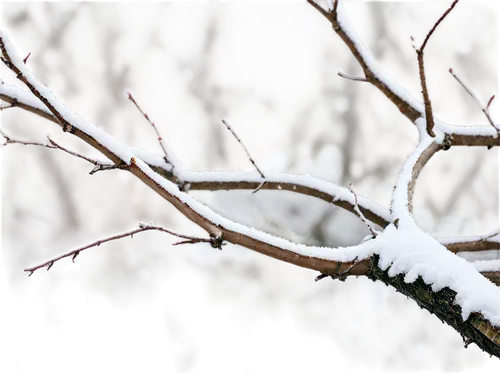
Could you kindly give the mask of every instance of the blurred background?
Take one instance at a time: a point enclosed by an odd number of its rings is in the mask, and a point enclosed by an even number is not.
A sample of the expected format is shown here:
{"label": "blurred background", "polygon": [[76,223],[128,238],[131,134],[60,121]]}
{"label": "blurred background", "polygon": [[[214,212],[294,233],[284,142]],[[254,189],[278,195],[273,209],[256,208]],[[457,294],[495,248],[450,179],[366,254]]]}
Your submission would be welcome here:
{"label": "blurred background", "polygon": [[[389,287],[362,278],[314,283],[316,274],[229,244],[219,251],[204,245],[172,247],[173,238],[165,234],[148,232],[82,252],[74,264],[68,259],[57,262],[49,272],[38,270],[29,279],[23,269],[101,238],[135,228],[139,220],[152,222],[191,236],[205,234],[133,176],[117,170],[88,175],[93,166],[61,152],[29,146],[11,145],[2,149],[2,331],[8,346],[0,354],[6,373],[163,373],[167,371],[337,371],[371,369],[382,371],[455,371],[500,370],[500,364],[474,346],[464,349],[460,335]],[[345,186],[352,181],[355,191],[387,207],[399,168],[417,143],[417,131],[380,92],[367,84],[339,78],[337,71],[360,76],[362,71],[327,21],[306,2],[233,2],[91,3],[1,3],[1,26],[7,30],[21,57],[32,52],[27,65],[66,105],[125,144],[161,153],[154,131],[123,93],[128,88],[157,126],[186,169],[253,171],[244,151],[222,124],[222,117],[231,123],[261,169],[310,175]],[[498,13],[494,2],[461,2],[434,34],[426,49],[427,80],[435,114],[445,122],[468,125],[487,123],[474,102],[447,71],[451,66],[484,103],[498,90]],[[498,150],[455,148],[436,155],[422,173],[416,188],[414,210],[417,224],[437,237],[484,234],[498,228]],[[193,196],[228,218],[298,242],[335,247],[356,244],[368,233],[366,227],[354,216],[321,201],[285,192],[192,192]],[[345,8],[359,35],[387,72],[420,99],[417,64],[410,36],[419,44],[450,2],[345,2]],[[47,133],[65,147],[98,158],[98,153],[49,122],[16,108],[2,111],[2,129],[11,136],[44,143]],[[0,77],[11,84],[17,81],[3,66]],[[491,112],[498,119],[496,107]]]}

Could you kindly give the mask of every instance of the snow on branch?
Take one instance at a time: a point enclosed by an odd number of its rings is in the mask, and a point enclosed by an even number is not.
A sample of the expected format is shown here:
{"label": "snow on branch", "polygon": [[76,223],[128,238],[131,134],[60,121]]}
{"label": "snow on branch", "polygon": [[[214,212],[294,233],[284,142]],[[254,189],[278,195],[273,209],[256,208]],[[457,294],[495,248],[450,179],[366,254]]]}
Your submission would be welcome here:
{"label": "snow on branch", "polygon": [[[286,183],[288,190],[305,192],[334,203],[338,200],[351,211],[371,221],[379,220],[385,228],[380,234],[372,230],[373,237],[355,246],[331,248],[297,244],[229,220],[219,215],[184,192],[195,185],[235,183],[235,174],[194,174],[183,169],[180,163],[175,165],[175,172],[185,185],[180,186],[167,178],[154,166],[163,165],[164,172],[171,156],[168,152],[162,162],[153,162],[150,154],[125,146],[63,105],[53,93],[36,79],[18,55],[5,32],[0,31],[0,47],[4,62],[45,107],[41,109],[37,103],[23,108],[58,122],[64,130],[82,139],[103,153],[116,166],[131,173],[169,202],[185,216],[208,233],[208,238],[184,236],[159,227],[144,225],[137,229],[110,237],[76,249],[26,270],[31,273],[43,267],[50,269],[55,262],[66,257],[74,258],[82,251],[100,244],[148,230],[161,230],[185,239],[181,243],[204,242],[219,249],[225,241],[248,248],[282,261],[321,272],[318,279],[328,276],[342,280],[349,275],[364,275],[394,286],[397,290],[408,295],[419,304],[443,319],[469,340],[490,353],[500,357],[500,289],[477,271],[495,273],[500,272],[496,263],[471,263],[450,251],[433,237],[419,228],[412,219],[412,198],[415,185],[420,171],[438,150],[447,148],[455,142],[454,137],[442,130],[447,126],[438,121],[429,126],[429,108],[416,100],[381,69],[359,39],[349,22],[340,1],[332,2],[327,12],[312,1],[308,0],[331,22],[335,31],[345,42],[363,69],[366,80],[381,90],[400,110],[403,114],[414,122],[420,133],[419,144],[401,168],[393,193],[389,216],[386,210],[334,185],[307,177],[289,176],[260,172],[239,176],[236,183],[259,184],[265,176],[265,188],[281,190]],[[28,101],[33,99],[1,83],[0,99],[6,97],[12,106],[19,106],[19,98]],[[429,33],[421,48],[421,56],[429,37],[447,13],[445,13]],[[497,234],[477,241],[493,242],[497,239]]]}
{"label": "snow on branch", "polygon": [[[317,198],[342,208],[356,215],[354,194],[347,189],[325,181],[306,175],[297,175],[287,174],[271,171],[266,171],[266,183],[262,186],[262,181],[260,176],[254,173],[238,172],[193,172],[184,167],[162,138],[162,142],[169,152],[171,162],[167,163],[163,157],[152,154],[143,149],[131,148],[132,153],[147,163],[153,170],[177,184],[181,190],[207,190],[211,191],[222,190],[250,190],[255,191],[261,185],[261,189],[268,190],[288,191]],[[38,115],[51,121],[60,124],[56,117],[31,92],[23,90],[16,86],[0,82],[0,98],[10,103],[16,103],[16,107]],[[465,145],[487,145],[492,140],[496,133],[491,126],[469,126],[453,125],[437,122],[435,127],[452,136],[456,144],[461,139]],[[358,195],[357,200],[358,207],[366,219],[382,228],[386,227],[392,220],[389,211],[375,202],[365,197]],[[490,241],[475,241],[468,238],[458,239],[440,239],[440,242],[454,252],[497,249],[498,244]],[[89,162],[97,166],[103,164],[99,170],[112,169],[111,163],[92,158]],[[15,140],[19,143],[35,145],[51,148],[57,148],[36,142]],[[172,163],[175,163],[176,173],[172,173]],[[469,140],[474,141],[469,144]]]}
{"label": "snow on branch", "polygon": [[[168,150],[169,162],[166,162],[164,157],[159,157],[144,150],[131,147],[131,152],[144,161],[154,170],[178,185],[181,190],[255,190],[259,188],[266,190],[283,190],[318,198],[354,213],[354,196],[349,190],[328,182],[306,175],[299,175],[285,174],[266,170],[266,183],[262,184],[262,176],[254,173],[234,172],[205,172],[201,173],[188,170],[184,168],[166,142],[162,139],[163,146]],[[60,124],[56,117],[30,92],[24,91],[16,86],[5,84],[0,84],[0,98],[9,102],[16,102],[18,107],[43,117],[55,123]],[[366,197],[358,196],[358,206],[367,219],[381,227],[385,227],[390,221],[389,211]]]}
{"label": "snow on branch", "polygon": [[[352,191],[309,176],[283,174],[267,171],[269,179],[265,189],[282,191],[284,190],[316,197],[325,201],[336,205],[363,217],[371,231],[375,231],[365,220],[369,220],[384,229],[391,221],[391,216],[388,210],[380,206],[376,203],[364,197],[359,196]],[[234,172],[195,172],[187,170],[179,163],[179,174],[188,181],[191,190],[254,190],[259,184],[259,179],[254,173]],[[500,238],[497,231],[492,234],[481,236],[439,239],[438,241],[454,253],[500,249]],[[93,159],[62,147],[49,137],[50,144],[15,139],[0,130],[0,134],[7,140],[3,145],[12,144],[33,145],[53,149],[59,149],[89,162],[96,166],[91,173],[101,170],[107,170],[115,168],[114,164],[104,161]],[[136,149],[134,153],[143,159],[154,170],[156,166],[163,168],[165,163],[164,158],[151,155],[147,151]]]}
{"label": "snow on branch", "polygon": [[[407,223],[413,223],[412,212],[412,199],[416,181],[420,172],[425,165],[438,149],[439,151],[440,145],[432,138],[428,136],[422,139],[416,149],[409,157],[405,163],[399,174],[398,179],[393,192],[391,204],[391,213],[395,222],[399,225],[404,225]],[[417,122],[423,123],[425,120],[421,118]]]}
{"label": "snow on branch", "polygon": [[[334,30],[344,42],[358,62],[363,70],[365,77],[357,77],[342,73],[338,75],[351,80],[369,82],[376,87],[414,124],[419,117],[429,118],[429,124],[426,128],[433,129],[432,132],[437,131],[449,136],[450,146],[485,146],[492,147],[500,145],[500,140],[496,131],[485,126],[467,126],[446,124],[433,116],[430,106],[427,115],[425,105],[414,97],[382,69],[357,35],[346,14],[341,0],[335,0],[332,7],[326,10],[313,0],[306,0],[332,24]],[[453,5],[439,19],[427,35],[421,48],[422,51],[437,27],[456,4],[456,0]]]}
{"label": "snow on branch", "polygon": [[[177,186],[156,172],[146,163],[133,153],[132,149],[120,143],[95,125],[87,122],[81,117],[63,105],[51,91],[39,82],[27,68],[16,52],[6,33],[2,30],[0,34],[0,48],[3,54],[3,61],[31,91],[50,111],[57,119],[65,130],[79,137],[100,151],[117,165],[130,172],[168,201],[184,215],[209,233],[210,236],[220,241],[225,240],[248,248],[283,261],[329,274],[337,270],[339,262],[343,262],[345,267],[349,267],[358,256],[358,247],[342,248],[335,249],[297,244],[242,225],[225,219],[180,190]],[[367,273],[368,267],[366,263],[364,267],[358,267],[350,273],[359,275]],[[366,259],[366,255],[359,259]]]}

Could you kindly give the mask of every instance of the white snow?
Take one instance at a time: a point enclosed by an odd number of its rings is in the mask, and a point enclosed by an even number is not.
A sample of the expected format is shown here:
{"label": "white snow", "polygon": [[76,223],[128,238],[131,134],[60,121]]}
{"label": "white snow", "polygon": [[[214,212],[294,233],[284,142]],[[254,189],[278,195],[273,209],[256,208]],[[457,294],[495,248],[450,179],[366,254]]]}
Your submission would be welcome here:
{"label": "white snow", "polygon": [[364,252],[362,246],[342,247],[334,249],[325,247],[308,246],[300,244],[296,244],[282,238],[276,237],[256,229],[239,224],[227,219],[212,211],[211,209],[197,201],[189,195],[179,190],[176,185],[161,176],[155,172],[142,160],[136,159],[135,163],[145,174],[164,189],[216,226],[224,228],[228,230],[238,232],[244,235],[298,254],[325,259],[343,261],[350,261],[357,257],[363,259],[370,255],[369,252]]}
{"label": "white snow", "polygon": [[496,138],[498,136],[498,132],[490,125],[474,125],[472,126],[448,124],[441,121],[435,123],[436,128],[443,132],[447,133],[451,135],[456,134],[456,135],[483,136]]}
{"label": "white snow", "polygon": [[[404,225],[408,222],[413,224],[413,220],[408,205],[409,200],[408,193],[408,187],[413,179],[413,171],[416,164],[420,158],[423,152],[427,149],[434,143],[434,139],[428,136],[423,136],[423,138],[416,149],[408,158],[399,174],[397,182],[393,193],[391,205],[391,212],[394,219],[399,219],[400,225]],[[416,124],[420,123],[417,120]]]}
{"label": "white snow", "polygon": [[412,96],[410,92],[389,76],[379,65],[365,46],[357,34],[354,28],[347,17],[342,1],[339,0],[337,7],[337,16],[338,22],[346,34],[353,42],[369,68],[377,78],[387,86],[390,90],[416,110],[423,114],[424,112],[424,108],[423,104]]}
{"label": "white snow", "polygon": [[4,30],[0,29],[0,37],[3,41],[6,50],[15,65],[20,71],[27,81],[37,89],[41,96],[45,98],[64,119],[73,126],[90,136],[117,156],[126,163],[134,156],[128,147],[124,146],[111,136],[106,133],[100,128],[93,124],[89,123],[76,113],[72,111],[62,104],[52,91],[38,81],[24,63],[17,53],[7,34]]}
{"label": "white snow", "polygon": [[[265,170],[266,181],[276,183],[287,183],[293,185],[300,185],[326,193],[335,197],[333,201],[340,200],[354,204],[355,200],[353,194],[347,189],[326,181],[318,179],[306,174],[302,175],[287,174]],[[258,172],[197,172],[189,171],[184,169],[178,173],[183,180],[191,182],[212,181],[234,182],[241,181],[245,181],[259,183],[263,181]],[[365,207],[386,220],[391,222],[391,218],[388,210],[377,203],[363,196],[358,196],[358,205]]]}
{"label": "white snow", "polygon": [[[396,229],[395,225],[390,225],[385,230],[374,242],[379,242],[380,265],[381,269],[389,269],[388,276],[394,276],[401,273],[405,274],[405,282],[412,283],[419,275],[435,292],[447,286],[456,292],[456,303],[462,307],[462,317],[465,321],[472,312],[479,312],[495,326],[500,327],[500,288],[484,277],[477,271],[483,266],[486,271],[486,263],[472,264],[464,259],[453,254],[428,234],[419,229],[416,225],[408,225],[404,228]],[[499,264],[490,263],[491,266]]]}
{"label": "white snow", "polygon": [[48,114],[52,114],[46,107],[43,103],[40,102],[38,98],[29,91],[23,90],[17,86],[8,84],[4,82],[0,82],[0,95],[5,95],[15,99],[20,102],[40,110]]}
{"label": "white snow", "polygon": [[490,260],[482,260],[474,261],[472,264],[478,272],[500,272],[500,259],[492,259]]}
{"label": "white snow", "polygon": [[[423,134],[420,144],[405,164],[399,176],[391,207],[394,217],[400,219],[399,230],[393,223],[374,239],[366,241],[356,246],[332,248],[308,246],[291,242],[229,220],[219,215],[190,196],[180,191],[176,185],[156,173],[129,148],[121,144],[115,139],[67,108],[55,97],[51,91],[37,81],[16,53],[5,33],[0,30],[0,34],[11,57],[26,78],[54,107],[69,123],[93,137],[124,161],[129,162],[135,155],[135,163],[147,176],[173,196],[207,219],[217,227],[227,229],[297,254],[342,262],[365,259],[376,253],[380,256],[380,268],[387,269],[390,276],[404,273],[406,282],[413,282],[420,276],[435,292],[447,286],[456,292],[456,302],[462,307],[462,319],[467,319],[471,312],[479,312],[494,325],[500,326],[500,289],[480,274],[472,264],[450,252],[436,240],[416,226],[408,210],[408,185],[412,177],[413,168],[423,151],[435,141]],[[359,40],[345,17],[341,3],[339,3],[339,21],[349,34],[356,42],[367,62],[377,75],[414,106],[418,108],[420,104],[403,89],[391,80],[380,70]],[[300,180],[316,188],[328,190],[341,199],[352,201],[353,195],[345,189],[338,188],[307,176],[300,176]],[[288,179],[292,183],[296,183],[297,176],[289,177],[278,174],[266,173],[269,179]],[[225,175],[217,174],[218,179],[231,179],[235,177],[233,173]],[[209,174],[202,173],[197,177],[206,179]],[[257,173],[252,173],[253,178],[261,180]],[[416,126],[423,127],[421,122]],[[181,169],[180,163],[175,166]],[[196,178],[194,174],[190,176]]]}

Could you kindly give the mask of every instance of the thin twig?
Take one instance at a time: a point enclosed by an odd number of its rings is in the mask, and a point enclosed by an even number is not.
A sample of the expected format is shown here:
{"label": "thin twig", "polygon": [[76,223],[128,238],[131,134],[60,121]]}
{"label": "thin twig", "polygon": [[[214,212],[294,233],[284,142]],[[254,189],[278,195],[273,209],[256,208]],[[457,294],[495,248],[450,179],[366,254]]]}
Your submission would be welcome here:
{"label": "thin twig", "polygon": [[500,229],[498,229],[489,234],[481,236],[481,240],[486,240],[494,237],[500,234]]}
{"label": "thin twig", "polygon": [[349,75],[339,71],[338,74],[340,77],[351,80],[355,81],[368,82],[368,81],[365,77],[361,77],[357,76]]}
{"label": "thin twig", "polygon": [[120,163],[122,164],[104,165],[100,165],[99,168],[93,169],[89,171],[89,176],[95,176],[101,173],[111,171],[128,171],[128,165],[124,163]]}
{"label": "thin twig", "polygon": [[361,211],[358,205],[358,201],[357,196],[352,187],[352,183],[349,183],[349,189],[354,196],[354,210],[357,215],[369,229],[371,234],[373,238],[377,237],[377,233],[370,224]]}
{"label": "thin twig", "polygon": [[156,133],[159,142],[162,149],[164,153],[164,159],[167,163],[171,164],[171,163],[169,159],[170,156],[168,151],[164,144],[164,141],[156,125],[142,109],[137,102],[130,91],[126,89],[125,93],[127,94],[128,98],[136,107],[145,118],[150,124],[153,128]]}
{"label": "thin twig", "polygon": [[46,136],[51,144],[46,144],[38,142],[32,141],[26,141],[14,138],[4,132],[0,129],[0,133],[6,140],[6,142],[0,145],[0,146],[4,146],[8,144],[17,144],[35,146],[43,147],[51,149],[58,149],[63,151],[71,155],[89,162],[96,167],[89,173],[92,174],[100,170],[106,170],[118,168],[119,167],[111,163],[104,163],[96,159],[93,159],[79,153],[70,150],[62,146],[57,143],[48,135]]}
{"label": "thin twig", "polygon": [[427,87],[426,80],[424,65],[423,55],[423,51],[421,49],[416,51],[417,53],[417,57],[419,69],[419,74],[422,91],[424,102],[426,122],[426,129],[429,136],[433,137],[436,135],[433,131],[434,123],[432,107]]}
{"label": "thin twig", "polygon": [[110,163],[104,163],[96,159],[93,159],[68,149],[56,143],[48,134],[47,137],[49,141],[54,147],[55,148],[59,149],[69,154],[87,161],[103,170],[106,169],[111,169],[116,167],[114,164]]}
{"label": "thin twig", "polygon": [[358,260],[358,256],[357,256],[352,260],[352,264],[345,268],[344,270],[340,271],[341,266],[345,263],[341,262],[337,262],[337,266],[335,271],[334,271],[332,275],[327,275],[329,274],[322,273],[315,278],[314,281],[317,282],[325,278],[330,276],[333,280],[338,280],[344,282],[347,278],[349,276],[349,272],[356,266],[364,261],[365,260]]}
{"label": "thin twig", "polygon": [[423,53],[423,51],[427,43],[431,36],[437,28],[439,25],[452,10],[455,7],[459,0],[455,0],[449,8],[444,13],[438,20],[434,25],[427,35],[420,49]]}
{"label": "thin twig", "polygon": [[430,38],[438,26],[451,11],[455,6],[459,0],[455,0],[450,7],[438,20],[431,29],[424,40],[420,48],[416,50],[418,63],[419,67],[419,73],[423,96],[424,102],[426,122],[426,127],[427,133],[432,137],[436,136],[433,131],[434,123],[432,107],[430,99],[426,82],[425,70],[424,65],[424,50]]}
{"label": "thin twig", "polygon": [[[324,9],[318,4],[313,0],[308,0],[306,1],[310,4],[322,14],[326,17],[328,18],[328,14],[329,12]],[[335,1],[334,8],[335,9],[337,1]]]}
{"label": "thin twig", "polygon": [[495,95],[491,96],[485,108],[484,106],[483,106],[477,97],[472,90],[468,88],[462,80],[455,74],[451,68],[449,70],[450,73],[464,89],[471,97],[476,103],[481,110],[485,115],[489,123],[495,128],[497,132],[500,132],[500,128],[496,125],[491,117],[489,110],[489,108],[491,104],[495,97]]}
{"label": "thin twig", "polygon": [[356,256],[353,261],[353,263],[341,272],[336,275],[336,279],[340,280],[341,281],[345,281],[350,271],[356,266],[362,262],[362,260],[360,261],[358,261],[358,256]]}
{"label": "thin twig", "polygon": [[[329,193],[318,189],[304,182],[299,176],[293,175],[288,175],[286,180],[276,182],[264,181],[234,177],[229,180],[222,180],[216,176],[208,180],[183,180],[183,173],[184,169],[179,169],[175,175],[170,170],[156,164],[150,166],[162,175],[178,185],[182,191],[191,190],[222,190],[245,189],[251,190],[255,193],[262,189],[279,190],[281,189],[315,197],[330,202],[334,199],[334,204],[350,212],[352,211],[352,205],[348,202],[341,199],[336,199]],[[362,200],[359,204],[365,215],[370,221],[382,227],[390,223],[390,215],[385,209],[378,205],[376,211],[372,211],[369,207],[374,207],[374,202],[370,202],[370,206],[363,205]],[[10,101],[9,103],[14,102],[20,108],[59,124],[58,118],[46,109],[44,111],[41,102],[38,107],[29,105],[25,102],[14,97],[4,96],[0,96]],[[295,183],[287,181],[291,178]],[[106,170],[102,166],[99,170]]]}
{"label": "thin twig", "polygon": [[317,282],[329,276],[329,275],[322,273],[321,274],[317,276],[314,280],[316,282]]}
{"label": "thin twig", "polygon": [[254,166],[263,179],[265,179],[265,177],[261,170],[258,167],[251,156],[249,152],[241,140],[233,129],[227,121],[223,119],[222,122],[240,144],[246,153],[250,161]]}
{"label": "thin twig", "polygon": [[28,59],[31,55],[31,52],[29,52],[27,56],[23,59],[23,63],[26,64]]}
{"label": "thin twig", "polygon": [[209,243],[213,247],[219,248],[223,245],[222,240],[214,237],[206,238],[201,238],[179,234],[162,227],[149,224],[139,223],[139,228],[98,240],[92,243],[60,255],[42,263],[24,270],[26,272],[30,272],[29,277],[37,270],[44,267],[47,267],[47,271],[52,267],[54,263],[64,258],[71,257],[74,263],[75,259],[81,252],[90,248],[97,247],[103,243],[119,239],[130,236],[133,237],[135,234],[151,230],[155,230],[165,232],[174,236],[185,239],[185,241],[175,243],[172,245],[177,245],[187,243],[193,244],[203,242]]}

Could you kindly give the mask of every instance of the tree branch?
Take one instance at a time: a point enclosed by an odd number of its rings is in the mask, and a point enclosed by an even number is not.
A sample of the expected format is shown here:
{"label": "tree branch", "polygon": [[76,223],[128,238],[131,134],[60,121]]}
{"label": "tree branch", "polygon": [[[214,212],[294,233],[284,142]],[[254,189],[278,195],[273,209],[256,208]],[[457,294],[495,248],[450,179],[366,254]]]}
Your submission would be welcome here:
{"label": "tree branch", "polygon": [[139,223],[139,228],[101,239],[53,258],[37,265],[23,270],[31,273],[27,276],[31,276],[36,270],[46,267],[48,272],[55,262],[68,257],[72,257],[72,261],[74,262],[76,257],[83,251],[87,250],[94,247],[97,247],[104,243],[120,239],[129,236],[133,238],[135,234],[151,230],[161,231],[186,240],[172,244],[177,245],[189,243],[191,244],[198,243],[209,243],[212,247],[221,248],[222,243],[213,238],[201,238],[180,234],[159,226],[148,224]]}
{"label": "tree branch", "polygon": [[[356,247],[350,249],[353,254],[351,260],[346,257],[344,249],[328,249],[298,245],[251,228],[247,228],[223,218],[214,213],[210,209],[179,190],[177,186],[155,172],[143,161],[133,154],[130,148],[123,145],[94,125],[89,123],[64,106],[47,88],[40,83],[24,65],[4,32],[0,31],[0,48],[3,54],[5,63],[30,90],[52,113],[58,120],[65,131],[69,132],[82,139],[101,152],[116,164],[124,165],[123,169],[129,171],[162,197],[168,201],[186,217],[205,230],[214,238],[220,241],[226,240],[231,243],[240,245],[277,259],[303,267],[313,269],[325,274],[331,274],[337,271],[339,260],[347,268],[352,264],[355,257]],[[351,274],[359,275],[366,274],[368,268],[361,265],[352,269]]]}
{"label": "tree branch", "polygon": [[489,108],[491,104],[495,97],[495,95],[492,95],[489,100],[486,106],[482,105],[477,97],[472,90],[469,89],[458,77],[453,71],[450,67],[449,71],[450,73],[472,98],[476,103],[486,117],[491,126],[495,129],[497,133],[500,133],[500,128],[496,125],[491,117],[489,110]]}
{"label": "tree branch", "polygon": [[427,86],[424,65],[424,50],[430,38],[439,25],[444,19],[448,15],[458,2],[458,0],[455,0],[450,7],[438,20],[434,25],[427,35],[425,39],[420,48],[416,50],[419,69],[419,73],[422,90],[424,100],[425,112],[426,124],[426,128],[428,135],[434,138],[435,134],[433,130],[434,126],[434,120],[432,108]]}
{"label": "tree branch", "polygon": [[[327,248],[299,245],[225,219],[180,190],[178,186],[154,171],[135,150],[123,145],[94,125],[87,122],[64,106],[55,96],[32,75],[15,51],[3,30],[0,34],[0,48],[4,57],[3,61],[47,108],[64,130],[79,137],[100,151],[116,165],[121,165],[170,203],[186,217],[209,233],[210,239],[188,238],[180,243],[206,242],[219,249],[225,240],[286,262],[318,271],[322,274],[342,279],[349,275],[364,275],[391,285],[446,322],[472,342],[493,355],[500,356],[500,304],[500,291],[477,272],[472,265],[448,251],[436,240],[416,226],[411,216],[413,190],[420,171],[434,153],[444,146],[426,134],[421,133],[420,143],[401,169],[393,194],[391,206],[392,222],[378,236],[351,247]],[[336,32],[344,39],[362,66],[368,81],[376,85],[409,118],[415,120],[417,128],[422,129],[423,111],[422,105],[408,95],[404,95],[401,87],[391,81],[378,67],[359,41],[342,12],[341,2],[335,1],[331,11],[322,12],[332,23]],[[42,267],[50,268],[55,262],[63,257],[76,256],[81,251],[100,244],[102,240],[85,247],[77,249],[26,271],[31,272]],[[353,193],[353,210],[357,211],[359,201]],[[468,282],[475,286],[475,295],[471,293]],[[478,299],[477,295],[489,297]],[[132,234],[128,232],[121,237]]]}
{"label": "tree branch", "polygon": [[[176,184],[180,188],[186,190],[205,190],[209,191],[226,190],[255,190],[262,184],[260,178],[253,173],[206,172],[200,173],[187,170],[180,163],[176,164],[176,176],[171,171],[172,165],[165,162],[164,158],[153,155],[142,149],[133,149],[133,153],[142,159],[155,171]],[[342,208],[356,215],[354,195],[346,189],[331,183],[322,181],[309,176],[292,175],[267,171],[267,183],[260,188],[266,190],[288,191],[317,198]],[[495,133],[491,126],[463,126],[438,123],[437,128],[445,126],[446,133],[452,134],[452,140],[455,145],[475,145],[484,146],[494,142],[498,142],[500,138],[495,138]],[[58,120],[30,93],[22,90],[15,86],[0,83],[0,97],[9,102],[18,102],[18,107],[38,115],[55,123],[60,124]],[[389,211],[376,203],[362,196],[357,196],[359,209],[367,220],[383,228],[387,226],[392,220]],[[492,250],[497,250],[498,243],[489,241],[473,241],[466,239],[450,242],[455,239],[441,239],[440,242],[453,252]],[[44,144],[28,141],[19,142],[51,148],[56,148]],[[96,159],[87,160],[97,166],[94,162],[102,163]],[[177,160],[175,155],[170,150],[170,158]],[[480,140],[474,144],[475,139]],[[110,162],[109,168],[113,167]]]}

